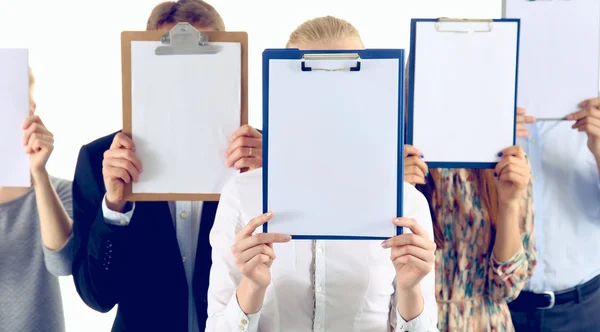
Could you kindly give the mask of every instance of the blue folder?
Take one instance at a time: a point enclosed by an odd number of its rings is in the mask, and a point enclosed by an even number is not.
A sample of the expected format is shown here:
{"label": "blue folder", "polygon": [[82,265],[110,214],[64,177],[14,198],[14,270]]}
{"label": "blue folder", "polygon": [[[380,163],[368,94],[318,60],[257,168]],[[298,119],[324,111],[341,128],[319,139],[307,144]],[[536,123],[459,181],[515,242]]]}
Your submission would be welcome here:
{"label": "blue folder", "polygon": [[[422,22],[439,22],[441,19],[412,19],[411,22],[410,49],[408,69],[409,70],[408,85],[408,98],[407,117],[406,140],[406,144],[413,145],[414,100],[414,86],[416,59],[416,54],[418,49],[418,45],[416,45],[417,23]],[[495,168],[497,162],[492,163],[488,162],[455,162],[433,161],[427,161],[428,168],[459,168],[488,169]],[[492,19],[491,23],[515,22],[518,24],[517,31],[517,50],[516,54],[517,62],[515,80],[515,93],[514,110],[516,118],[517,100],[518,64],[519,47],[520,19]],[[516,137],[513,137],[513,145],[516,145]],[[449,20],[449,22],[460,22],[461,20]],[[516,123],[513,131],[516,133]],[[462,21],[469,22],[469,20]]]}
{"label": "blue folder", "polygon": [[[269,212],[268,199],[269,145],[269,86],[270,60],[299,60],[298,65],[302,67],[302,71],[309,72],[314,69],[306,65],[302,60],[305,54],[333,54],[356,53],[364,60],[373,59],[399,59],[399,64],[398,119],[398,141],[397,206],[396,210],[398,218],[403,215],[403,186],[404,182],[403,175],[403,161],[404,150],[403,146],[404,124],[403,107],[404,109],[404,73],[405,69],[404,56],[404,50],[396,49],[339,50],[332,51],[328,50],[310,50],[310,51],[294,49],[266,49],[263,53],[263,176],[263,213]],[[290,234],[293,239],[310,240],[316,239],[321,240],[384,240],[389,237],[355,236],[346,236]],[[361,65],[358,60],[356,65],[348,69],[351,71],[361,71]],[[263,225],[263,232],[267,233],[269,230],[268,222]],[[402,227],[396,227],[396,235],[402,234]]]}

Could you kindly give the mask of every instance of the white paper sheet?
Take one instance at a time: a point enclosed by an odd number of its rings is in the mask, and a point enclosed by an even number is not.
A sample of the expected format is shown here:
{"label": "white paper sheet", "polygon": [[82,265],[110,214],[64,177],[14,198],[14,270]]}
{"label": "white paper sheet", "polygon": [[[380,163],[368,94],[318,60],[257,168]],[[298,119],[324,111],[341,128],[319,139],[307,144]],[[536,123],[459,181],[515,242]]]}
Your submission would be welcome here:
{"label": "white paper sheet", "polygon": [[600,40],[600,0],[547,1],[505,0],[505,18],[521,18],[521,23],[518,101],[531,115],[544,118],[561,118],[578,109],[578,104],[584,100],[598,96],[599,86]]}
{"label": "white paper sheet", "polygon": [[155,49],[161,42],[132,42],[132,122],[133,140],[144,168],[139,182],[133,185],[132,193],[195,193],[218,194],[226,181],[236,172],[226,167],[224,154],[229,144],[228,138],[240,125],[241,99],[241,47],[239,43],[214,43],[223,47],[219,54],[191,55],[155,55]]}
{"label": "white paper sheet", "polygon": [[[492,163],[498,161],[497,153],[513,144],[515,121],[515,94],[517,53],[517,36],[518,26],[516,22],[494,23],[492,32],[464,33],[440,32],[436,30],[436,22],[418,22],[416,33],[414,96],[413,144],[423,153],[425,162],[481,163]],[[445,30],[481,30],[489,28],[487,23],[458,23],[444,22],[440,27]]]}
{"label": "white paper sheet", "polygon": [[[362,60],[362,69],[357,72],[326,72],[320,71],[302,72],[299,60],[271,60],[269,77],[268,208],[276,213],[273,221],[269,223],[269,231],[297,235],[352,236],[389,237],[397,233],[390,220],[396,216],[397,202],[398,117],[399,61],[391,59]],[[309,61],[308,66],[323,67],[343,67],[355,65],[356,61],[321,61]]]}
{"label": "white paper sheet", "polygon": [[29,187],[31,183],[30,178],[29,156],[25,152],[22,142],[24,133],[21,127],[29,112],[29,94],[28,49],[0,49],[0,154],[2,158],[0,165],[0,187]]}

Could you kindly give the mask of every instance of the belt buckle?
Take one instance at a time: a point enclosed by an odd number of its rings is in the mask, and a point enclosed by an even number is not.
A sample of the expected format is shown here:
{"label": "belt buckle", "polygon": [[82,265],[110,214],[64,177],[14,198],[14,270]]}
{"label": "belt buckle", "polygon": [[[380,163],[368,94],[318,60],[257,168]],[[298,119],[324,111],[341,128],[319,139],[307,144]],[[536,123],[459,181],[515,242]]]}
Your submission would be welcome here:
{"label": "belt buckle", "polygon": [[550,304],[547,306],[537,308],[540,309],[544,310],[553,308],[555,304],[555,296],[554,292],[550,291],[546,291],[539,294],[541,294],[546,295],[550,297]]}

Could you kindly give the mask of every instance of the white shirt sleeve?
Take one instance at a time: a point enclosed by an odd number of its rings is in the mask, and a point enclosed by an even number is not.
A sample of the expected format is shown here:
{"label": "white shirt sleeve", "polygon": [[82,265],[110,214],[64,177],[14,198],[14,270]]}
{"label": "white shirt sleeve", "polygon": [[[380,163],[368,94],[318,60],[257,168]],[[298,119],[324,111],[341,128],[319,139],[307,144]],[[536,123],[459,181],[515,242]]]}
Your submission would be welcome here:
{"label": "white shirt sleeve", "polygon": [[[397,304],[396,296],[394,296],[392,307],[393,311],[390,318],[395,332],[427,332],[438,331],[437,324],[438,309],[435,294],[435,267],[424,278],[420,283],[422,293],[424,301],[424,308],[422,313],[417,317],[408,322],[403,319],[396,308]],[[422,228],[427,232],[430,240],[434,241],[432,218],[430,212],[428,203],[425,197],[413,187],[408,190],[405,183],[405,195],[406,193],[405,205],[406,217],[416,219]],[[403,232],[410,232],[406,227]]]}
{"label": "white shirt sleeve", "polygon": [[124,213],[116,212],[109,209],[106,203],[106,194],[102,201],[102,209],[105,222],[112,225],[121,226],[128,226],[130,222],[135,209],[135,202],[131,203],[131,210]]}
{"label": "white shirt sleeve", "polygon": [[260,318],[260,311],[252,315],[246,315],[239,306],[236,295],[236,290],[242,278],[230,249],[235,244],[235,235],[242,227],[239,192],[234,178],[223,188],[213,227],[210,234],[210,243],[212,247],[212,265],[210,274],[208,296],[208,317],[206,327],[206,332],[257,332]]}

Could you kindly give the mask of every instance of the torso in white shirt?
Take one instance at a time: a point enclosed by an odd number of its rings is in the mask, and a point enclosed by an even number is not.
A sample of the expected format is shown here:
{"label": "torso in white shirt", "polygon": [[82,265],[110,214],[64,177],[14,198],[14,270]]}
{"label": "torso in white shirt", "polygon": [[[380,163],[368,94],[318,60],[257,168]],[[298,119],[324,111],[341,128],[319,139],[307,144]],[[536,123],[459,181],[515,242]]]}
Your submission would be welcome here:
{"label": "torso in white shirt", "polygon": [[[315,254],[315,283],[313,287],[313,240],[294,240],[285,244],[275,244],[276,259],[272,266],[272,282],[267,291],[264,304],[260,317],[259,332],[328,331],[389,331],[392,322],[395,326],[396,310],[392,310],[392,303],[395,307],[394,290],[395,270],[390,260],[390,250],[381,249],[381,241],[341,241],[336,240],[316,241]],[[238,176],[235,181],[236,201],[240,203],[239,220],[243,225],[262,213],[261,171],[256,171],[249,174]],[[417,219],[433,240],[433,232],[427,203],[424,197],[413,187],[407,184],[404,189],[405,215]],[[433,272],[422,282],[428,315],[419,318],[426,324],[435,328],[437,312],[434,294]],[[220,223],[218,211],[215,224]],[[219,240],[211,236],[211,241]],[[313,323],[313,309],[315,313]]]}

